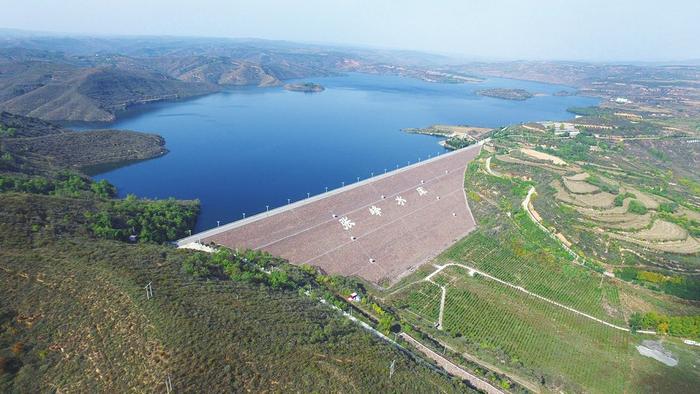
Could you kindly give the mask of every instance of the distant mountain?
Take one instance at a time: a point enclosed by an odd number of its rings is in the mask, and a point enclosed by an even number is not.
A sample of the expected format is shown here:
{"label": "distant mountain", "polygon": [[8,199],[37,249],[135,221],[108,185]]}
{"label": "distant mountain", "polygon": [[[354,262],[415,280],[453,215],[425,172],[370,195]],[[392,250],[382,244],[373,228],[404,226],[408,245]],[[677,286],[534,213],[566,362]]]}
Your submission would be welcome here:
{"label": "distant mountain", "polygon": [[[215,92],[227,86],[268,86],[281,85],[283,80],[313,76],[336,75],[338,67],[348,56],[341,53],[289,48],[269,49],[231,42],[192,40],[61,38],[24,37],[10,42],[21,46],[9,46],[7,41],[0,41],[0,110],[55,121],[92,121],[107,122],[115,120],[118,113],[133,105],[164,100],[172,100]],[[124,52],[107,52],[106,43],[116,43],[112,48],[123,48]],[[125,42],[135,44],[126,49]]]}
{"label": "distant mountain", "polygon": [[28,59],[23,54],[18,61],[7,57],[0,58],[0,109],[13,113],[35,117],[47,120],[64,121],[113,121],[117,112],[135,104],[168,99],[175,99],[208,93],[216,89],[212,86],[196,83],[185,83],[162,73],[135,68],[130,69],[118,66],[101,65],[96,67],[91,65],[81,65],[79,59],[69,59],[58,57],[47,59]]}

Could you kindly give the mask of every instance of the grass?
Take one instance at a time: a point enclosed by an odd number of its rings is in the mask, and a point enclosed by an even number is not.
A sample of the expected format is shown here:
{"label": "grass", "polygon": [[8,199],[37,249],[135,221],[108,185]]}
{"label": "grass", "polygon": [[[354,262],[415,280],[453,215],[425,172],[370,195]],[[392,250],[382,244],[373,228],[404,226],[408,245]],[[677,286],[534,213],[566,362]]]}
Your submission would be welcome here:
{"label": "grass", "polygon": [[[338,391],[459,391],[465,387],[417,364],[403,354],[374,338],[318,302],[295,291],[277,290],[267,286],[227,280],[196,280],[182,270],[182,262],[189,253],[162,246],[147,244],[129,246],[118,242],[76,238],[32,248],[3,248],[1,253],[0,286],[1,307],[0,356],[15,367],[6,369],[0,382],[0,391],[33,391],[50,386],[60,391],[162,391],[166,375],[170,376],[177,391]],[[148,282],[153,283],[155,297],[147,301],[143,287]],[[388,364],[397,359],[396,374],[392,380],[387,379]],[[24,349],[16,354],[11,349],[19,342]]]}

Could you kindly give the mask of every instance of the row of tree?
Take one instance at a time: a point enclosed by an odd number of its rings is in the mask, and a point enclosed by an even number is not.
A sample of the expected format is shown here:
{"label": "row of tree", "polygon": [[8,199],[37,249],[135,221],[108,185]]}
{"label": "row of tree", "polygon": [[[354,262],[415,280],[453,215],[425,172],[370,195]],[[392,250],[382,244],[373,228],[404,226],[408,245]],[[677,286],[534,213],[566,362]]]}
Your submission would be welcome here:
{"label": "row of tree", "polygon": [[68,173],[62,173],[53,178],[49,178],[40,176],[31,177],[23,176],[0,175],[0,192],[9,192],[30,193],[48,195],[53,195],[67,197],[77,197],[94,195],[102,199],[110,198],[116,195],[116,188],[105,180],[94,182],[86,178],[76,174]]}
{"label": "row of tree", "polygon": [[682,316],[670,317],[654,312],[650,312],[643,314],[636,312],[631,315],[629,321],[629,325],[632,331],[643,329],[654,330],[659,333],[688,338],[696,338],[700,337],[700,315]]}
{"label": "row of tree", "polygon": [[91,232],[96,236],[101,238],[127,241],[131,236],[135,236],[141,242],[150,242],[161,243],[171,241],[185,236],[194,225],[199,209],[199,201],[179,201],[174,199],[158,200],[149,200],[139,199],[131,194],[124,199],[120,200],[111,200],[102,204],[100,210],[96,212],[87,212],[85,215],[88,220]]}

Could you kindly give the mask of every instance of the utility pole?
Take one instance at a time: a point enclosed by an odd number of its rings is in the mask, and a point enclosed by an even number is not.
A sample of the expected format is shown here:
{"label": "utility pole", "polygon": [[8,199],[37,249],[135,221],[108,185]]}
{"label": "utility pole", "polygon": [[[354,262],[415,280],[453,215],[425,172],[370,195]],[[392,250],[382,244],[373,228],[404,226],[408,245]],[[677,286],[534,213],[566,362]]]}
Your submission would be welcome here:
{"label": "utility pole", "polygon": [[149,282],[144,288],[146,291],[147,300],[153,298],[152,282]]}
{"label": "utility pole", "polygon": [[173,388],[171,378],[169,374],[166,378],[165,382],[166,388],[166,393],[171,394],[169,393],[173,392]]}
{"label": "utility pole", "polygon": [[395,371],[395,360],[396,362],[395,358],[390,365],[389,379],[391,379],[392,378]]}

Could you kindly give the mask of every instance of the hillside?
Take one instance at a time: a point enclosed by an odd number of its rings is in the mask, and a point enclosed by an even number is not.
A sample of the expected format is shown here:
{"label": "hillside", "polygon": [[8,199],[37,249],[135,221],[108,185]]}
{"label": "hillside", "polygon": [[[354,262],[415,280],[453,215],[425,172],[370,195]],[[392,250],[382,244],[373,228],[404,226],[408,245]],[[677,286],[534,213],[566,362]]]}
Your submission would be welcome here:
{"label": "hillside", "polygon": [[111,165],[161,156],[168,152],[164,147],[165,142],[160,136],[138,132],[118,130],[97,130],[78,132],[62,128],[53,124],[36,119],[2,112],[0,116],[0,170],[37,174],[54,172],[58,169],[68,169],[80,171],[88,170],[90,167]]}
{"label": "hillside", "polygon": [[156,72],[107,67],[77,67],[51,63],[30,62],[23,65],[21,72],[8,72],[4,70],[0,73],[0,109],[17,114],[35,117],[47,120],[104,122],[113,121],[117,113],[133,105],[162,100],[173,100],[208,93],[215,90],[213,87],[196,83],[186,83]]}
{"label": "hillside", "polygon": [[[19,40],[25,47],[2,47],[16,41],[12,37],[0,46],[0,110],[47,120],[66,121],[110,122],[115,120],[118,113],[131,106],[165,100],[176,100],[214,92],[230,86],[275,86],[287,79],[336,74],[336,65],[349,55],[288,47],[262,47],[238,44],[234,41],[208,40],[185,40],[179,41],[114,39],[107,43],[87,38],[70,38],[73,48],[60,38],[50,37],[29,43]],[[108,48],[130,46],[118,54]],[[63,52],[56,52],[56,48],[61,48]]]}
{"label": "hillside", "polygon": [[[3,234],[0,255],[0,295],[3,299],[0,326],[0,354],[4,373],[0,385],[2,391],[31,391],[49,385],[63,391],[165,391],[165,379],[170,377],[175,390],[219,392],[242,391],[290,391],[341,390],[404,391],[408,390],[457,392],[467,389],[415,363],[404,355],[374,339],[321,304],[290,290],[276,290],[263,285],[220,280],[196,280],[182,271],[183,260],[188,254],[166,246],[147,244],[134,246],[61,232],[60,239],[54,240],[44,234],[49,226],[45,224],[28,239],[21,235],[9,240],[8,235],[25,233],[16,227],[18,223],[33,223],[27,216],[8,226],[7,210],[25,210],[28,204],[48,205],[46,200],[0,193],[3,208],[0,228]],[[146,299],[143,288],[149,282],[153,283],[154,299]],[[392,380],[387,379],[389,364],[396,358],[396,373]],[[34,248],[27,252],[28,241]]]}
{"label": "hillside", "polygon": [[397,51],[388,51],[291,43],[280,41],[161,37],[119,38],[73,37],[30,35],[4,36],[0,33],[0,110],[56,121],[84,121],[107,122],[115,120],[120,111],[134,105],[163,100],[175,100],[218,91],[235,86],[279,86],[287,80],[338,75],[345,72],[363,72],[409,76],[437,83],[465,83],[481,81],[471,75],[433,70],[427,67],[436,56]]}
{"label": "hillside", "polygon": [[[205,256],[171,247],[167,242],[181,237],[193,226],[198,210],[198,202],[168,200],[112,199],[117,191],[105,181],[95,182],[70,170],[87,162],[79,155],[66,153],[58,160],[43,162],[35,155],[25,155],[25,165],[10,172],[0,170],[0,308],[0,392],[37,392],[49,387],[56,391],[101,392],[111,391],[166,392],[166,381],[178,392],[230,392],[234,391],[313,392],[327,391],[350,392],[471,392],[468,387],[423,361],[380,340],[318,300],[316,293],[332,301],[334,297],[318,282],[325,277],[266,255],[247,254],[251,260],[212,260],[204,267]],[[85,133],[58,130],[45,122],[4,114],[3,119],[20,129],[23,142],[60,137],[64,152],[78,151],[86,140],[71,138]],[[102,144],[103,157],[116,157],[115,145]],[[153,298],[147,297],[143,286],[152,283]],[[137,242],[125,243],[133,234]],[[266,276],[264,270],[278,272]],[[31,175],[23,168],[33,168]]]}

